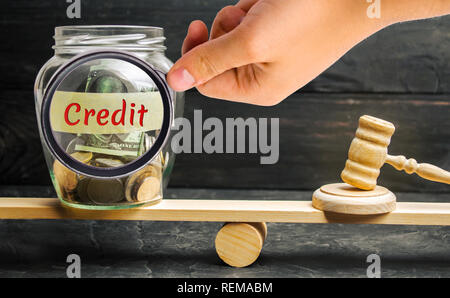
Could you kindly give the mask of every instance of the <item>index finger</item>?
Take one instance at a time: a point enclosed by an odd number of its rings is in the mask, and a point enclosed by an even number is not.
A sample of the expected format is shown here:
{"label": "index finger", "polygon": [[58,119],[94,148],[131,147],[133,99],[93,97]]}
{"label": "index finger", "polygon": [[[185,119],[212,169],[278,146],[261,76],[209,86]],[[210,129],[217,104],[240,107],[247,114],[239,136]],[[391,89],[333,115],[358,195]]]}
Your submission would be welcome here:
{"label": "index finger", "polygon": [[248,12],[255,3],[259,1],[260,0],[240,0],[235,6],[245,11],[246,12]]}
{"label": "index finger", "polygon": [[188,30],[186,37],[183,42],[182,49],[182,55],[183,55],[192,49],[201,44],[207,41],[208,41],[208,30],[206,26],[203,22],[199,20],[195,20],[189,25]]}

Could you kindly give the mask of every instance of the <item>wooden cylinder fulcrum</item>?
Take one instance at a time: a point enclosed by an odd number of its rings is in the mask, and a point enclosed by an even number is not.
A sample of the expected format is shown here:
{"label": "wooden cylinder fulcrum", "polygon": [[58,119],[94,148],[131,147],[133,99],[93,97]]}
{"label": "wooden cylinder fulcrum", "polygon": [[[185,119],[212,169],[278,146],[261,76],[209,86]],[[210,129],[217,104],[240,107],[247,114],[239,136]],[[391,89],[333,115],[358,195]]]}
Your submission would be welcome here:
{"label": "wooden cylinder fulcrum", "polygon": [[267,225],[263,222],[258,222],[254,223],[227,223],[218,231],[215,242],[216,251],[220,259],[224,261],[227,264],[234,267],[245,267],[250,265],[257,260],[262,249],[267,233]]}

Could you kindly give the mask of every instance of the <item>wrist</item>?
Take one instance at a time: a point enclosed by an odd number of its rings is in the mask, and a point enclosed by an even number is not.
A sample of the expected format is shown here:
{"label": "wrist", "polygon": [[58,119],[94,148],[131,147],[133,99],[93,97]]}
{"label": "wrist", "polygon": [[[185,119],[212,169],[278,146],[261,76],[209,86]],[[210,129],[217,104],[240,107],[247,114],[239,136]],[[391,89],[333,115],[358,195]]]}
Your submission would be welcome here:
{"label": "wrist", "polygon": [[391,0],[370,0],[372,2],[368,2],[369,0],[347,0],[345,8],[347,16],[349,19],[349,27],[352,31],[359,32],[360,37],[363,39],[388,26],[396,22],[394,17],[390,10],[392,8],[384,3]]}
{"label": "wrist", "polygon": [[360,29],[368,36],[386,27],[396,23],[440,16],[450,14],[450,4],[449,0],[429,0],[425,1],[421,0],[347,0],[346,10],[352,16],[353,20],[351,23],[361,26]]}
{"label": "wrist", "polygon": [[422,19],[435,17],[445,15],[450,13],[450,4],[448,0],[429,0],[425,1],[421,0],[381,0],[386,17],[389,24]]}

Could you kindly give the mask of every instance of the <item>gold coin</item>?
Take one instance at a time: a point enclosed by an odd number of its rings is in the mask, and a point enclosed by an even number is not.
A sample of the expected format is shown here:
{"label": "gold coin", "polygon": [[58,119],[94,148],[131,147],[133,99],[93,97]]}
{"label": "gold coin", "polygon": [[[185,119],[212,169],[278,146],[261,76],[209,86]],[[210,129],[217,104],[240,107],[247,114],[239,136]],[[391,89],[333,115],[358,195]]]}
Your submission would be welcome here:
{"label": "gold coin", "polygon": [[68,192],[64,191],[63,197],[66,201],[71,202],[76,202],[74,193],[72,192]]}
{"label": "gold coin", "polygon": [[83,163],[87,163],[91,160],[93,156],[92,152],[85,152],[79,151],[71,154],[71,158],[72,157]]}
{"label": "gold coin", "polygon": [[147,177],[141,182],[137,191],[136,197],[137,201],[148,201],[152,199],[157,195],[159,194],[160,190],[160,180],[156,177]]}
{"label": "gold coin", "polygon": [[[151,171],[145,171],[139,175],[139,176],[131,187],[131,197],[133,201],[146,201],[152,199],[158,191],[156,190],[160,190],[160,182],[159,178],[154,175]],[[148,166],[147,169],[151,169]]]}
{"label": "gold coin", "polygon": [[146,165],[148,166],[144,167],[145,172],[149,172],[151,176],[156,177],[161,177],[161,167],[158,165],[150,164],[152,165]]}
{"label": "gold coin", "polygon": [[77,174],[66,167],[57,160],[56,159],[53,166],[53,170],[54,176],[55,178],[62,189],[63,192],[63,190],[69,192],[73,191],[76,187],[78,183],[78,181]]}
{"label": "gold coin", "polygon": [[136,181],[145,173],[145,168],[134,173],[130,176],[128,177],[126,182],[125,185],[125,196],[128,202],[133,202],[135,201],[135,195],[134,189],[136,185]]}
{"label": "gold coin", "polygon": [[141,179],[152,176],[158,178],[158,180],[161,176],[161,169],[156,166],[152,165],[147,165],[142,169],[134,173],[127,178],[125,185],[125,196],[128,202],[134,202],[136,199],[136,194],[137,190],[136,186],[138,186],[141,180]]}

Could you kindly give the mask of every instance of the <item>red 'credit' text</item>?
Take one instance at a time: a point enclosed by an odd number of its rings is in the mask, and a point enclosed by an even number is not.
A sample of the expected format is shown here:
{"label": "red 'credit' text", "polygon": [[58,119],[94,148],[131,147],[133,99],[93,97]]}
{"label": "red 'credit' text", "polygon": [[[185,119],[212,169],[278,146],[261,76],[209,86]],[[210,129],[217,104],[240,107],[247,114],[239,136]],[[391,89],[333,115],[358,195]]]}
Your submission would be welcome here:
{"label": "red 'credit' text", "polygon": [[[97,125],[103,126],[111,122],[112,125],[117,126],[125,126],[125,121],[128,121],[133,127],[134,125],[135,117],[138,116],[138,125],[143,126],[144,116],[148,111],[143,104],[141,105],[139,110],[135,110],[135,104],[132,102],[128,108],[126,99],[122,99],[122,108],[115,110],[111,112],[107,109],[102,109],[98,110],[85,108],[83,112],[80,104],[75,102],[68,105],[65,110],[64,115],[65,122],[70,126],[74,126],[80,123],[88,126],[90,121],[96,121]],[[128,109],[130,113],[127,113]]]}

